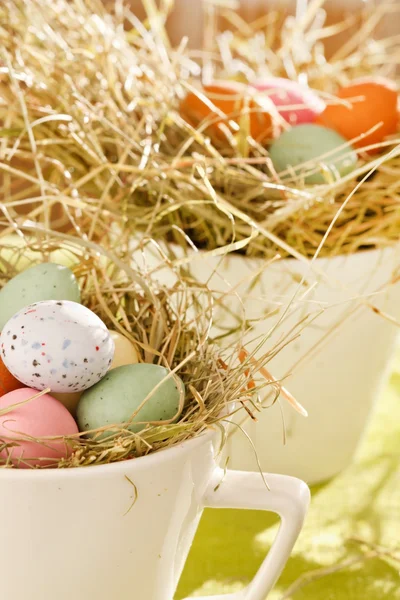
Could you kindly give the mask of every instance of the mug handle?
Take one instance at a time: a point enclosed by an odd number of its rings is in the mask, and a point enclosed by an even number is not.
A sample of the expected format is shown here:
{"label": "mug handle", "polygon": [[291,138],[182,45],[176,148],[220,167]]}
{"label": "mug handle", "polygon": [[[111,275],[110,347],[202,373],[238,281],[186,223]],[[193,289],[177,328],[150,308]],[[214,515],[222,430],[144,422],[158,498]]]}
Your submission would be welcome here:
{"label": "mug handle", "polygon": [[271,511],[278,514],[281,518],[281,525],[270,551],[250,584],[243,590],[238,593],[203,597],[195,600],[265,600],[268,593],[272,590],[288,559],[301,530],[308,508],[310,500],[310,492],[308,487],[303,481],[289,476],[270,474],[264,475],[270,489],[267,489],[264,481],[259,473],[228,470],[225,474],[219,467],[215,472],[212,481],[205,494],[204,507],[219,508],[247,509]]}

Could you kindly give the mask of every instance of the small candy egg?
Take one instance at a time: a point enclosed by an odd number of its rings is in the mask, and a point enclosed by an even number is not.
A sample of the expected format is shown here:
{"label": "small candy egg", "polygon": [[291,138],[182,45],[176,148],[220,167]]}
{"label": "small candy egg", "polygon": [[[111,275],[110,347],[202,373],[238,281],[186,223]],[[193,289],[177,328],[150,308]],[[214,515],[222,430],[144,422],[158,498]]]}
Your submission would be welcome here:
{"label": "small candy egg", "polygon": [[291,125],[296,125],[314,122],[316,117],[324,110],[325,104],[323,100],[309,88],[289,79],[271,77],[264,81],[255,83],[254,86],[259,92],[265,92],[277,108],[282,117]]}
{"label": "small candy egg", "polygon": [[77,407],[78,404],[83,392],[67,393],[62,393],[52,392],[52,396],[64,405],[73,416],[75,416]]}
{"label": "small candy egg", "polygon": [[[139,362],[139,356],[133,344],[122,334],[116,331],[109,330],[110,335],[115,347],[114,357],[110,367],[110,369],[129,364],[134,364]],[[77,392],[75,393],[52,393],[53,397],[60,401],[69,411],[74,417],[76,414],[76,409],[83,392]]]}
{"label": "small candy egg", "polygon": [[14,377],[8,370],[5,365],[3,361],[0,356],[0,396],[1,396],[19,388],[23,387],[23,384]]}
{"label": "small candy egg", "polygon": [[[396,132],[398,119],[397,108],[397,91],[391,82],[382,79],[375,81],[360,81],[339,90],[336,97],[347,101],[347,105],[329,104],[317,119],[316,123],[333,129],[349,141],[367,132],[380,123],[378,129],[352,144],[358,148],[380,143],[388,136]],[[380,151],[376,149],[369,152]]]}
{"label": "small candy egg", "polygon": [[9,456],[12,463],[21,468],[27,468],[37,466],[50,466],[63,457],[67,457],[70,453],[69,447],[61,440],[47,440],[40,443],[29,439],[23,440],[24,436],[31,438],[42,438],[74,435],[78,433],[78,428],[73,418],[64,406],[50,395],[46,394],[29,401],[28,400],[38,394],[37,390],[26,388],[22,388],[3,395],[0,399],[0,411],[17,404],[20,404],[7,412],[0,415],[0,439],[6,442],[18,439],[18,445],[3,450],[0,454],[4,460]]}
{"label": "small candy egg", "polygon": [[[43,262],[43,253],[37,250],[33,250],[36,240],[28,237],[22,237],[14,233],[0,236],[0,271],[5,272],[9,266],[13,267],[18,272],[25,270],[32,266]],[[49,253],[49,257],[52,263],[56,263],[71,268],[80,263],[79,254],[83,251],[76,247],[72,253],[71,248],[65,247],[61,244],[59,248]]]}
{"label": "small candy egg", "polygon": [[[133,414],[159,383],[168,375],[169,371],[164,367],[152,364],[142,363],[122,366],[112,370],[98,383],[90,389],[83,393],[77,409],[77,421],[81,431],[87,431],[107,426],[124,424],[128,422]],[[142,422],[136,425],[130,425],[129,429],[134,432],[138,432],[144,428],[146,422],[170,420],[176,416],[179,408],[180,400],[180,392],[184,393],[184,383],[178,378],[179,384],[172,376],[159,386],[149,398],[133,419],[132,423]]]}
{"label": "small candy egg", "polygon": [[137,351],[134,345],[125,336],[118,332],[110,330],[109,332],[115,346],[114,357],[110,369],[113,369],[122,366],[139,362],[139,356]]}
{"label": "small candy egg", "polygon": [[12,374],[26,385],[41,390],[48,388],[55,392],[79,392],[93,385],[102,378],[110,367],[114,352],[114,344],[104,323],[89,309],[75,302],[50,300],[29,305],[20,311],[7,322],[0,336],[0,349],[4,363]]}
{"label": "small candy egg", "polygon": [[[334,178],[338,175],[343,176],[348,173],[355,167],[357,160],[357,153],[349,146],[347,141],[334,131],[312,124],[304,124],[290,129],[283,133],[271,146],[269,152],[275,169],[279,173],[291,167],[288,176],[290,176],[290,171],[294,171],[297,175],[310,170],[311,165],[303,166],[303,164],[312,161],[316,168],[322,163],[329,168]],[[309,184],[315,184],[327,182],[322,171],[305,176],[305,182]]]}
{"label": "small candy egg", "polygon": [[6,272],[8,266],[12,266],[15,270],[20,271],[27,269],[33,265],[42,262],[43,256],[41,252],[33,251],[25,239],[14,233],[0,236],[0,270]]}
{"label": "small candy egg", "polygon": [[196,127],[205,119],[214,120],[207,130],[210,135],[215,135],[225,137],[221,128],[221,123],[229,127],[230,120],[240,124],[241,120],[240,112],[248,106],[249,110],[250,130],[252,137],[259,142],[275,137],[278,129],[272,116],[276,110],[272,102],[263,94],[259,94],[251,87],[236,82],[217,82],[212,85],[204,86],[200,91],[203,97],[191,92],[183,100],[180,105],[180,113],[184,119]]}
{"label": "small candy egg", "polygon": [[71,270],[64,266],[52,263],[44,263],[32,267],[20,273],[11,279],[0,291],[0,329],[2,329],[7,321],[18,311],[29,304],[46,300],[68,300],[76,302],[80,302],[80,292],[78,283],[74,275]]}

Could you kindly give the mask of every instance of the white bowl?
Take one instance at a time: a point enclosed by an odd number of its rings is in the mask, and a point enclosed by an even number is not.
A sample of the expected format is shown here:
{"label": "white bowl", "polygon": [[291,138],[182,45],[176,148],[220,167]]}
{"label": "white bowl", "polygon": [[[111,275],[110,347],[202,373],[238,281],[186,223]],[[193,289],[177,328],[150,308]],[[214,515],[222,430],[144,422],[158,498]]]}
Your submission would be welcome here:
{"label": "white bowl", "polygon": [[[400,273],[400,244],[385,249],[361,252],[351,255],[317,259],[312,267],[295,259],[280,260],[268,265],[261,259],[252,259],[232,253],[222,259],[202,252],[190,255],[188,265],[195,277],[216,292],[216,297],[224,295],[223,303],[229,310],[222,309],[216,304],[212,334],[218,334],[237,325],[244,316],[252,321],[253,330],[244,337],[247,349],[255,348],[263,338],[265,342],[255,356],[260,356],[279,342],[307,315],[312,322],[304,329],[299,337],[280,350],[267,366],[276,379],[283,379],[283,383],[309,413],[307,418],[300,416],[283,399],[259,413],[257,423],[248,420],[243,427],[252,439],[262,469],[271,472],[281,472],[298,477],[312,484],[328,479],[342,470],[351,462],[368,424],[376,400],[386,379],[399,329],[396,325],[375,312],[372,307],[377,308],[400,321],[400,281],[388,286]],[[254,449],[246,436],[236,426],[227,447],[231,468],[243,470],[258,470]],[[147,246],[144,253],[134,252],[134,258],[142,268],[155,267],[159,262],[151,246]],[[164,269],[156,273],[163,283],[174,284],[170,270]],[[174,246],[175,255],[184,261],[182,249]],[[283,443],[283,413],[287,444]],[[304,284],[298,285],[304,275]]]}
{"label": "white bowl", "polygon": [[[300,416],[283,400],[259,413],[258,422],[247,421],[244,428],[253,441],[262,469],[274,472],[282,472],[300,477],[312,484],[331,477],[347,466],[352,460],[368,423],[376,399],[385,381],[399,330],[397,326],[376,313],[367,303],[400,320],[400,282],[387,286],[388,281],[400,273],[400,246],[390,248],[357,253],[353,255],[315,260],[316,273],[298,261],[290,259],[281,260],[264,269],[261,261],[230,254],[218,265],[218,273],[212,274],[218,263],[215,257],[195,261],[191,267],[198,278],[209,283],[211,289],[226,290],[235,285],[241,302],[232,295],[228,303],[233,314],[240,314],[244,309],[247,319],[260,319],[264,313],[271,313],[260,321],[253,321],[254,329],[245,339],[266,336],[284,313],[290,299],[297,291],[297,296],[285,319],[259,351],[259,356],[308,314],[317,318],[303,330],[299,338],[286,346],[266,366],[277,379],[284,378],[284,384],[309,413],[308,419]],[[236,427],[228,447],[231,468],[254,471],[258,468],[254,452],[246,437]],[[233,318],[220,310],[215,322],[219,328],[233,324]],[[298,287],[303,274],[309,286],[317,285],[306,295],[307,286]],[[249,289],[252,277],[261,270],[255,286]],[[283,412],[287,439],[283,446]],[[256,348],[254,341],[247,348]]]}

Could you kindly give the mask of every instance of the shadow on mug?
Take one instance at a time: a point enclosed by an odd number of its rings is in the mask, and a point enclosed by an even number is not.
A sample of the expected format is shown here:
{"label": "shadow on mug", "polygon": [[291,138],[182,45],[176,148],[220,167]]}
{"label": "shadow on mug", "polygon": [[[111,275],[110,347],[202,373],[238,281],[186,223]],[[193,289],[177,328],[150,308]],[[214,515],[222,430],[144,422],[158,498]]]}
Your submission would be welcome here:
{"label": "shadow on mug", "polygon": [[281,526],[271,549],[251,584],[240,596],[243,600],[263,600],[274,585],[288,558],[302,527],[309,503],[309,489],[303,482],[294,478],[278,475],[267,475],[268,490],[260,474],[229,471],[225,473],[218,466],[220,431],[210,431],[180,445],[140,458],[109,465],[55,470],[1,470],[0,475],[0,508],[7,517],[3,525],[0,553],[0,574],[4,598],[15,600],[35,600],[85,600],[89,598],[97,600],[132,600],[132,593],[137,599],[172,600],[204,507],[266,510],[276,513],[281,517]]}

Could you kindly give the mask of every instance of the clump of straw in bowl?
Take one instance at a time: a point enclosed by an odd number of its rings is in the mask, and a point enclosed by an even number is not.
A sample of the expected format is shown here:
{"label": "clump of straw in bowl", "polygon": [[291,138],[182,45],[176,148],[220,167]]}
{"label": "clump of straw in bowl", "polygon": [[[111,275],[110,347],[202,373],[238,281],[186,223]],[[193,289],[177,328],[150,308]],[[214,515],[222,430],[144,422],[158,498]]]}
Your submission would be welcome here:
{"label": "clump of straw in bowl", "polygon": [[302,256],[350,254],[366,248],[382,247],[397,242],[400,231],[398,134],[383,143],[377,155],[361,154],[353,172],[335,180],[330,174],[322,185],[305,185],[303,175],[284,180],[275,172],[266,148],[252,139],[244,117],[237,134],[229,136],[222,147],[210,138],[205,127],[193,128],[179,113],[179,104],[188,91],[193,91],[205,64],[216,77],[253,78],[262,74],[262,65],[248,49],[249,31],[257,31],[254,40],[268,57],[269,74],[297,77],[300,68],[310,84],[326,97],[331,94],[333,81],[342,83],[359,74],[388,74],[386,65],[397,67],[400,55],[395,39],[372,43],[370,37],[379,15],[374,13],[353,43],[346,44],[345,55],[326,61],[320,41],[336,32],[322,26],[317,30],[311,13],[304,21],[302,63],[297,65],[292,51],[294,36],[300,40],[298,29],[270,17],[265,29],[240,29],[218,40],[219,46],[204,55],[189,53],[184,40],[178,49],[171,48],[163,26],[166,16],[145,0],[150,16],[143,24],[121,3],[117,3],[114,14],[107,13],[101,2],[5,0],[0,8],[2,49],[0,59],[0,164],[4,227],[23,222],[26,214],[46,227],[77,234],[84,230],[88,240],[100,240],[109,233],[110,223],[119,230],[142,231],[155,239],[222,253],[233,251],[269,258],[276,254]]}
{"label": "clump of straw in bowl", "polygon": [[[123,240],[115,253],[81,237],[47,231],[32,223],[26,223],[11,240],[9,235],[0,234],[0,287],[21,270],[38,263],[49,261],[64,264],[72,269],[78,279],[82,294],[82,303],[98,315],[109,328],[120,332],[134,344],[141,362],[157,364],[166,367],[171,376],[177,375],[185,383],[185,393],[181,399],[178,413],[171,421],[146,423],[141,432],[131,432],[128,423],[116,423],[85,434],[62,438],[70,450],[68,458],[63,458],[50,465],[65,468],[105,464],[137,457],[169,447],[199,435],[211,427],[222,427],[231,413],[244,408],[254,419],[260,409],[256,404],[257,395],[261,389],[270,386],[270,403],[274,402],[282,390],[286,397],[297,410],[303,410],[296,402],[268,372],[265,365],[296,334],[292,332],[256,359],[237,342],[222,349],[213,344],[210,334],[213,321],[213,298],[208,289],[166,263],[161,257],[158,264],[138,266],[138,262],[120,258],[124,253]],[[10,460],[10,450],[27,437],[14,431],[10,437],[1,440],[2,467],[10,467],[16,462]],[[29,441],[45,444],[55,440],[46,438]],[[162,283],[161,272],[167,273],[168,283]],[[42,465],[49,468],[48,458]]]}

